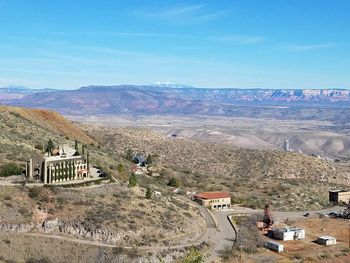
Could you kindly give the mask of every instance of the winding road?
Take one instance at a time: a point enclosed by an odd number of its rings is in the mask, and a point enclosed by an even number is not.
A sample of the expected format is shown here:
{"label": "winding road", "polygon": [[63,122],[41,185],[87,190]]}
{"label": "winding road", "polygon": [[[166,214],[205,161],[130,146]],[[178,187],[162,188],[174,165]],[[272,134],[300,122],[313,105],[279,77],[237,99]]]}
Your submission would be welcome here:
{"label": "winding road", "polygon": [[[194,242],[186,244],[166,246],[140,246],[137,248],[141,250],[154,251],[173,249],[180,249],[200,244],[203,242],[210,244],[210,249],[205,255],[205,262],[208,263],[212,262],[222,255],[223,250],[228,249],[232,247],[236,238],[236,233],[228,218],[230,215],[241,214],[262,214],[264,210],[255,210],[238,206],[234,206],[232,210],[211,212],[205,208],[189,199],[181,196],[177,196],[176,199],[183,201],[198,209],[205,221],[206,225],[206,230],[201,237],[200,237]],[[311,218],[321,213],[326,213],[343,209],[344,207],[337,206],[331,208],[315,211],[293,212],[273,212],[274,219],[278,221],[288,219],[286,218],[292,219],[303,218],[305,213],[308,212]],[[25,235],[45,238],[63,240],[71,242],[106,247],[116,247],[115,245],[99,242],[74,238],[65,236],[36,233],[26,233]],[[131,247],[123,247],[126,249],[133,248]]]}

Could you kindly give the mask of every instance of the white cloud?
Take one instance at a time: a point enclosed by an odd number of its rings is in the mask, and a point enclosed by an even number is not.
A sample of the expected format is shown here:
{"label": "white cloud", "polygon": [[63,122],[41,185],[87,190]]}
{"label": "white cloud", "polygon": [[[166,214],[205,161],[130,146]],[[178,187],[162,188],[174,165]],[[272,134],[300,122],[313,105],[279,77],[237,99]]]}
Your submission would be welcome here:
{"label": "white cloud", "polygon": [[223,10],[207,11],[204,5],[191,5],[189,6],[175,7],[170,9],[158,10],[147,10],[137,11],[135,14],[144,18],[155,20],[161,20],[179,24],[191,24],[202,23],[217,19],[229,13],[231,10]]}
{"label": "white cloud", "polygon": [[323,49],[331,48],[337,46],[337,44],[335,43],[324,43],[320,44],[306,44],[302,45],[298,44],[291,44],[278,46],[278,48],[283,50],[297,52],[303,52],[316,50]]}
{"label": "white cloud", "polygon": [[228,42],[245,45],[250,44],[256,44],[264,42],[266,39],[266,38],[262,36],[246,35],[232,34],[234,35],[226,35],[212,38],[215,40],[223,41]]}

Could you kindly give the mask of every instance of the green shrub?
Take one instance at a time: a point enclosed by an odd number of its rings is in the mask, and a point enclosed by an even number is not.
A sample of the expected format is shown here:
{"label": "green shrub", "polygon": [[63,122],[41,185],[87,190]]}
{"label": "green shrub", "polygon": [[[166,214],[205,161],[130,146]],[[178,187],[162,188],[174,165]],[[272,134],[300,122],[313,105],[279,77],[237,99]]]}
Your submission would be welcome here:
{"label": "green shrub", "polygon": [[36,144],[35,147],[35,149],[42,151],[43,151],[43,145],[39,144]]}
{"label": "green shrub", "polygon": [[183,261],[185,263],[200,263],[204,262],[203,256],[199,253],[198,249],[194,247],[192,247],[188,253],[186,255]]}
{"label": "green shrub", "polygon": [[147,187],[145,198],[146,196],[146,199],[151,199],[152,197],[152,189],[151,191],[150,187]]}
{"label": "green shrub", "polygon": [[5,177],[15,175],[20,175],[22,172],[22,168],[17,165],[18,164],[12,163],[7,163],[0,167],[0,175],[1,177]]}
{"label": "green shrub", "polygon": [[130,178],[129,179],[129,187],[135,187],[137,184],[137,178],[135,174],[131,174]]}
{"label": "green shrub", "polygon": [[178,179],[174,177],[173,177],[169,180],[168,184],[169,186],[174,187],[179,187],[180,184]]}

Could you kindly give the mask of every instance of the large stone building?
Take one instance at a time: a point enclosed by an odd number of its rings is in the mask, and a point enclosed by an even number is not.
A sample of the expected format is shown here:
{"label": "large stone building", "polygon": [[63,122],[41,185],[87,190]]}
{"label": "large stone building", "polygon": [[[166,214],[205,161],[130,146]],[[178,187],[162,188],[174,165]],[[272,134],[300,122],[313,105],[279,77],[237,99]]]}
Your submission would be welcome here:
{"label": "large stone building", "polygon": [[214,210],[225,210],[230,208],[231,202],[231,197],[229,193],[225,192],[202,192],[204,193],[200,193],[193,196],[193,200],[205,207]]}
{"label": "large stone building", "polygon": [[340,190],[330,190],[329,193],[329,202],[330,202],[334,204],[344,204],[342,203],[349,204],[350,202],[350,191]]}
{"label": "large stone building", "polygon": [[43,156],[36,156],[32,158],[27,162],[26,169],[26,176],[28,181],[32,181],[41,182],[45,184],[49,184],[85,178],[89,176],[89,167],[88,160],[83,156],[78,154],[76,150],[65,145],[54,150],[50,153],[51,154],[47,153]]}

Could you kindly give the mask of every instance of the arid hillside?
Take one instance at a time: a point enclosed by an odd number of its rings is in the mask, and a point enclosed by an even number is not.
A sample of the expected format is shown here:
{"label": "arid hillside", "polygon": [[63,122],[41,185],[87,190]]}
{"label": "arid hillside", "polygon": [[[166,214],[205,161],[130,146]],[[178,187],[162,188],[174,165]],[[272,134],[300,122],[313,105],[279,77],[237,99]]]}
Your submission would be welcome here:
{"label": "arid hillside", "polygon": [[328,190],[335,187],[346,188],[349,168],[343,165],[339,165],[316,157],[298,153],[266,150],[261,151],[236,148],[228,145],[211,143],[167,137],[161,134],[144,129],[120,128],[113,129],[109,128],[90,128],[86,131],[97,141],[121,155],[130,150],[135,153],[139,152],[146,155],[151,154],[154,158],[154,169],[165,178],[177,177],[181,180],[183,187],[195,190],[229,190],[235,198],[235,201],[254,207],[261,207],[267,202],[274,204],[276,208],[297,210],[310,209],[317,209],[328,205]]}
{"label": "arid hillside", "polygon": [[0,165],[10,162],[14,162],[23,167],[28,158],[34,154],[41,154],[42,148],[44,148],[49,139],[53,140],[56,146],[66,144],[73,146],[76,138],[82,144],[86,144],[94,161],[100,164],[108,167],[108,163],[116,163],[117,157],[108,154],[108,149],[105,149],[96,142],[77,125],[55,112],[44,110],[30,109],[14,107],[0,106]]}
{"label": "arid hillside", "polygon": [[[110,175],[120,180],[108,179],[101,182],[97,182],[91,186],[63,188],[58,186],[40,187],[29,184],[25,185],[20,184],[11,186],[0,185],[0,232],[2,236],[0,244],[0,262],[10,260],[17,262],[33,262],[29,259],[44,258],[48,262],[68,262],[65,253],[54,253],[49,250],[42,250],[38,252],[35,245],[26,245],[26,253],[14,253],[10,246],[19,246],[28,238],[44,243],[41,239],[48,238],[47,234],[69,239],[89,241],[118,246],[118,248],[108,249],[108,257],[118,262],[128,259],[143,258],[147,256],[147,252],[135,248],[141,246],[145,247],[178,245],[182,248],[171,254],[160,249],[152,251],[151,257],[157,257],[174,259],[182,256],[186,251],[186,246],[181,246],[200,238],[204,230],[204,222],[197,209],[181,201],[177,200],[166,190],[160,190],[162,194],[154,195],[146,199],[146,189],[138,186],[130,189],[126,183],[129,173],[124,172],[122,179],[116,168],[121,163],[128,167],[132,164],[122,156],[117,154],[95,140],[77,126],[56,113],[46,111],[7,107],[1,107],[0,116],[0,165],[14,162],[23,168],[26,160],[33,154],[41,154],[42,150],[38,149],[39,145],[44,146],[50,138],[57,144],[69,144],[73,147],[75,138],[85,144],[91,155],[91,164],[99,166]],[[93,262],[98,255],[99,251],[92,250],[89,254],[93,259],[82,258],[78,251],[79,246],[71,247],[72,262]],[[139,185],[153,187],[152,182],[146,183],[140,181]],[[60,244],[58,250],[62,249],[65,245]],[[124,250],[124,246],[133,248]]]}
{"label": "arid hillside", "polygon": [[[28,121],[35,125],[51,131],[61,135],[64,135],[78,140],[87,144],[93,143],[93,140],[85,133],[80,129],[78,127],[74,126],[72,122],[66,119],[61,115],[55,112],[47,110],[37,109],[33,109],[16,107],[0,106],[0,112],[2,119],[3,124],[5,124],[5,118],[7,118],[9,122],[18,123],[19,121],[15,119],[9,119],[9,115],[19,118],[20,117],[24,118],[23,122]],[[22,128],[21,126],[17,128]]]}

